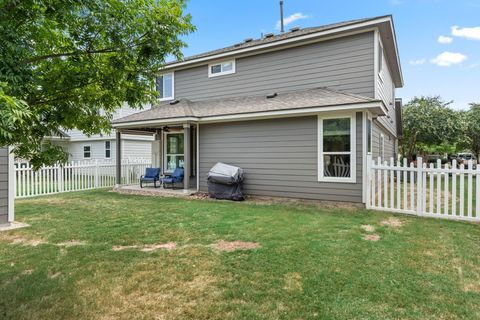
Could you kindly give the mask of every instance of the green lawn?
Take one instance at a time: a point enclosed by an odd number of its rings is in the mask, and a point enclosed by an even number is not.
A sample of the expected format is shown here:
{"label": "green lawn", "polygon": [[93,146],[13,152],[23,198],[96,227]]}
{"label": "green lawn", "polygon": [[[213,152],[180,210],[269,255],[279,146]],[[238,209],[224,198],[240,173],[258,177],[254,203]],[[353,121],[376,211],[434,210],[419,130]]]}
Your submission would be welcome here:
{"label": "green lawn", "polygon": [[[121,195],[103,190],[27,199],[17,202],[17,220],[29,223],[31,227],[0,234],[0,319],[437,319],[480,318],[480,226],[466,223],[404,216],[396,216],[392,222],[402,222],[401,226],[381,225],[393,215],[350,208],[325,208],[307,203],[275,204],[239,203]],[[254,242],[260,248],[234,251],[221,251],[211,246],[221,241],[236,241]],[[374,234],[381,238],[377,241],[364,240],[364,236]],[[167,243],[175,248],[168,250],[160,246]],[[374,231],[365,231],[361,225],[369,225]],[[160,245],[154,250],[149,245]]]}

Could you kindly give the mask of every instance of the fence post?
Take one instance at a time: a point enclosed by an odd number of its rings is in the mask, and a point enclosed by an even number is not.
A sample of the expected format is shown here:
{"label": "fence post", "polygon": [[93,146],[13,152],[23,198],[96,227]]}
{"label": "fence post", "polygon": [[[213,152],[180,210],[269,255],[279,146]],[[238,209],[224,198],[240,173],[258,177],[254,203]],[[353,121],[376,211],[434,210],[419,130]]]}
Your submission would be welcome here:
{"label": "fence post", "polygon": [[98,160],[99,159],[95,159],[94,177],[94,188],[98,188],[99,177],[98,166],[99,168]]}
{"label": "fence post", "polygon": [[422,198],[423,194],[423,173],[424,175],[423,168],[423,162],[421,157],[418,157],[417,160],[417,211],[416,209],[417,215],[423,215],[423,202]]}
{"label": "fence post", "polygon": [[371,154],[367,154],[366,161],[366,186],[366,200],[365,198],[366,209],[370,209],[371,207],[371,170],[372,160],[372,156]]}
{"label": "fence post", "polygon": [[58,182],[57,184],[58,188],[58,192],[64,192],[64,175],[63,168],[62,164],[59,163],[55,166],[57,166],[57,176]]}

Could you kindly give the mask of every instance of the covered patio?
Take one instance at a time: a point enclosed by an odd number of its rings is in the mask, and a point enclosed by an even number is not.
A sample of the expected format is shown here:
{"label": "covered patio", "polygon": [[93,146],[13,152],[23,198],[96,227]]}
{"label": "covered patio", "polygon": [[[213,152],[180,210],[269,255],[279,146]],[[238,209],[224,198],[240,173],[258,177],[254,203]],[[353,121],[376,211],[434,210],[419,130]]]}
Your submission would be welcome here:
{"label": "covered patio", "polygon": [[[198,124],[188,122],[184,123],[177,123],[173,122],[163,123],[149,125],[148,127],[135,127],[135,124],[126,128],[117,129],[116,134],[117,147],[116,152],[116,189],[124,191],[160,194],[178,195],[180,194],[191,195],[199,190],[198,171],[198,154],[197,150],[198,140]],[[165,188],[157,183],[157,188],[152,184],[148,184],[142,188],[138,185],[121,185],[122,169],[122,142],[122,134],[148,135],[154,137],[152,144],[152,167],[156,168],[160,168],[160,178],[170,175],[174,172],[176,168],[184,168],[184,173],[183,182],[176,183],[173,189],[170,184]]]}

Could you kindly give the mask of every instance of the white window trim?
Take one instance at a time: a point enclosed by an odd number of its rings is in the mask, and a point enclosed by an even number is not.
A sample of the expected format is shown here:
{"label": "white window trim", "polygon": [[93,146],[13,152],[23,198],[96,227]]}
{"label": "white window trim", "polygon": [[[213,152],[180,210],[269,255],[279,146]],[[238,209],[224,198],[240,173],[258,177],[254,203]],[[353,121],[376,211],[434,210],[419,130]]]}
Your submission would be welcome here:
{"label": "white window trim", "polygon": [[[163,172],[166,173],[171,173],[174,171],[169,171],[167,170],[168,166],[167,159],[167,138],[169,134],[182,134],[184,133],[183,128],[182,130],[169,132],[163,132],[163,137],[164,141],[163,146]],[[171,155],[183,155],[185,161],[185,149],[183,154],[168,154]]]}
{"label": "white window trim", "polygon": [[[92,157],[92,149],[91,145],[82,145],[82,153],[83,159],[91,159]],[[83,148],[88,147],[90,148],[89,154],[90,152],[90,157],[85,157],[85,149]]]}
{"label": "white window trim", "polygon": [[[234,59],[231,60],[219,61],[208,65],[208,74],[209,78],[214,77],[226,75],[230,74],[234,74],[236,71],[236,60]],[[232,70],[219,72],[220,73],[212,73],[211,71],[211,67],[217,65],[227,63],[228,63],[231,62],[232,64]]]}
{"label": "white window trim", "polygon": [[[158,99],[161,101],[166,101],[173,100],[175,96],[175,73],[173,72],[167,72],[169,73],[164,73],[159,75],[159,77],[162,77],[166,75],[171,75],[172,77],[172,96],[170,97],[163,97]],[[162,86],[165,87],[165,85]],[[162,80],[163,82],[163,79]],[[156,87],[156,84],[155,85]]]}
{"label": "white window trim", "polygon": [[[336,114],[324,115],[318,115],[318,144],[317,155],[318,159],[317,164],[318,162],[318,181],[321,182],[352,183],[356,183],[356,113],[334,113]],[[328,119],[337,119],[339,118],[350,118],[350,142],[351,148],[350,152],[335,152],[335,154],[341,154],[350,155],[351,161],[351,169],[349,178],[333,177],[324,177],[323,154],[323,120]]]}
{"label": "white window trim", "polygon": [[[112,141],[107,140],[107,141],[104,142],[104,155],[105,159],[111,159],[112,157],[111,158],[112,154]],[[106,151],[109,150],[110,152],[110,157],[107,157],[106,155]],[[106,143],[109,142],[110,142],[110,146],[107,150]]]}

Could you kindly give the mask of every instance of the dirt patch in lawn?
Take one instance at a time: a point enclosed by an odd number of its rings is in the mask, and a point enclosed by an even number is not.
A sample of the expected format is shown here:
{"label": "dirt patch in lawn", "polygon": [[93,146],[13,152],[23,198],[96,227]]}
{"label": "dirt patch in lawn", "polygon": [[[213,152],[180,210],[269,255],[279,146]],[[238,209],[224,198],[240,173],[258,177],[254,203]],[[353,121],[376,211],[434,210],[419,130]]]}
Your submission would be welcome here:
{"label": "dirt patch in lawn", "polygon": [[404,221],[401,220],[397,218],[393,217],[390,218],[385,220],[384,220],[380,222],[380,225],[384,226],[388,226],[394,228],[400,228],[404,225]]}
{"label": "dirt patch in lawn", "polygon": [[375,227],[371,225],[361,225],[361,227],[364,231],[369,232],[373,232],[375,231]]}
{"label": "dirt patch in lawn", "polygon": [[172,242],[167,242],[169,243],[160,244],[156,244],[146,245],[139,251],[145,252],[149,252],[154,251],[159,249],[163,249],[170,250],[174,249],[177,247],[176,243]]}
{"label": "dirt patch in lawn", "polygon": [[153,244],[148,244],[141,246],[137,245],[121,246],[120,245],[111,247],[113,251],[114,251],[133,250],[131,249],[139,250],[143,252],[150,252],[155,251],[160,249],[171,250],[176,248],[177,244],[174,242],[167,242],[169,243]]}
{"label": "dirt patch in lawn", "polygon": [[363,237],[363,240],[370,241],[371,241],[375,242],[380,240],[380,236],[377,234],[368,234]]}
{"label": "dirt patch in lawn", "polygon": [[82,246],[86,245],[87,243],[83,241],[77,240],[72,240],[68,241],[56,244],[57,246],[64,247]]}
{"label": "dirt patch in lawn", "polygon": [[220,251],[232,252],[238,250],[251,250],[260,248],[262,246],[258,243],[254,242],[246,242],[240,241],[236,240],[238,241],[220,241],[214,244],[210,245],[213,249]]}
{"label": "dirt patch in lawn", "polygon": [[302,279],[301,275],[297,272],[290,272],[292,273],[287,273],[284,277],[284,282],[285,282],[284,286],[284,290],[288,291],[289,292],[303,292],[303,286]]}
{"label": "dirt patch in lawn", "polygon": [[0,237],[0,241],[3,241],[8,242],[11,244],[16,244],[25,246],[29,246],[36,247],[42,244],[46,244],[49,243],[40,238],[27,238],[20,236],[9,235],[5,235]]}

